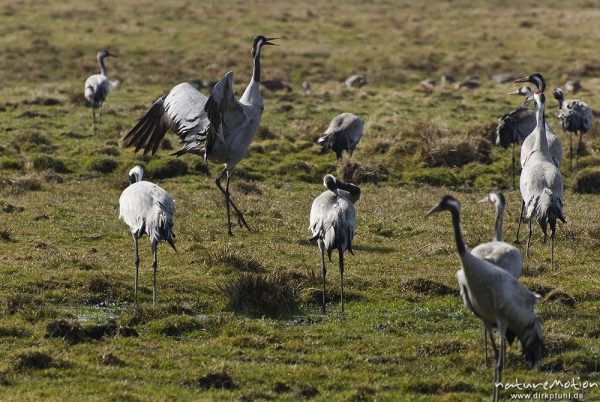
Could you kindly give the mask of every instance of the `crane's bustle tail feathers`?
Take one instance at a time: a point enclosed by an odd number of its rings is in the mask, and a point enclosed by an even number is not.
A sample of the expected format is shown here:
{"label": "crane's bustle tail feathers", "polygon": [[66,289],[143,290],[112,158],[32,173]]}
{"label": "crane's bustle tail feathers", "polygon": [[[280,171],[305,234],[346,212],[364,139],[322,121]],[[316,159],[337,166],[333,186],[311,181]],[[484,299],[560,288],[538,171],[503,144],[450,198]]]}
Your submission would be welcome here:
{"label": "crane's bustle tail feathers", "polygon": [[[160,201],[156,201],[155,207],[157,210],[146,223],[147,232],[150,238],[152,244],[157,244],[162,240],[167,241],[175,251],[177,251],[174,244],[173,239],[175,236],[172,230],[173,225],[172,214],[173,211],[169,211]],[[155,218],[156,222],[152,222]]]}
{"label": "crane's bustle tail feathers", "polygon": [[562,210],[562,202],[560,198],[555,197],[553,191],[546,187],[539,196],[533,199],[533,204],[528,205],[528,218],[534,217],[539,222],[543,229],[545,228],[547,223],[550,223],[551,227],[555,227],[557,220],[561,220],[563,223],[567,223]]}

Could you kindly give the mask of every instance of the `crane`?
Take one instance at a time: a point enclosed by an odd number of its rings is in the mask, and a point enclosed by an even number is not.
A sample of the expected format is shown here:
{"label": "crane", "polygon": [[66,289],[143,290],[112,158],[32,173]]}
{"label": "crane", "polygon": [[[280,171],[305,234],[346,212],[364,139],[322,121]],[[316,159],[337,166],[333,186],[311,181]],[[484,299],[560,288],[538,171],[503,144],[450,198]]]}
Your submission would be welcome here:
{"label": "crane", "polygon": [[138,275],[139,267],[138,239],[145,233],[149,235],[153,257],[153,305],[156,305],[157,295],[156,283],[157,265],[157,246],[160,241],[167,241],[176,252],[173,240],[175,236],[173,232],[173,219],[175,212],[174,202],[170,194],[156,184],[143,180],[143,169],[139,166],[135,166],[130,170],[129,175],[130,184],[122,193],[119,200],[120,210],[120,217],[130,228],[135,246],[135,300],[137,304]]}
{"label": "crane", "polygon": [[563,131],[569,133],[570,153],[570,169],[572,170],[573,153],[572,134],[579,133],[579,141],[577,151],[577,165],[581,150],[583,134],[589,132],[592,127],[592,120],[593,114],[591,109],[586,103],[579,100],[565,100],[563,92],[560,88],[554,88],[553,94],[558,103],[558,118],[561,123]]}
{"label": "crane", "polygon": [[[494,205],[496,210],[496,216],[492,242],[483,243],[475,247],[471,252],[475,256],[485,260],[505,270],[516,278],[518,278],[522,270],[522,256],[520,251],[512,245],[503,241],[502,225],[506,201],[504,195],[500,192],[490,191],[487,196],[479,202],[484,203],[488,202]],[[487,330],[484,325],[484,337],[485,363],[487,368],[488,357],[487,338]],[[464,287],[464,273],[457,271],[457,277],[462,290]],[[461,292],[463,299],[467,296]]]}
{"label": "crane", "polygon": [[[86,79],[84,89],[84,95],[86,100],[90,103],[92,111],[93,125],[94,134],[96,134],[96,116],[95,112],[103,103],[108,95],[111,85],[107,76],[107,71],[103,60],[107,57],[118,57],[106,50],[102,50],[97,53],[97,60],[100,67],[100,74],[94,74]],[[98,125],[100,122],[100,111],[99,113]]]}
{"label": "crane", "polygon": [[[460,203],[452,196],[446,195],[428,212],[427,216],[444,211],[449,211],[452,217],[455,240],[463,275],[461,283],[465,306],[481,319],[483,324],[490,334],[490,338],[496,361],[494,378],[493,401],[499,401],[499,388],[495,385],[501,382],[506,346],[506,341],[516,338],[520,340],[525,358],[533,367],[540,360],[544,352],[544,341],[540,321],[533,309],[540,296],[530,291],[512,275],[501,268],[483,259],[477,257],[468,250],[464,242],[460,226]],[[497,328],[500,335],[500,350],[498,350],[491,332],[493,328]]]}
{"label": "crane", "polygon": [[322,312],[326,313],[325,287],[326,279],[325,252],[327,252],[329,260],[334,249],[338,249],[339,261],[342,313],[344,309],[344,284],[343,280],[344,270],[344,253],[347,249],[353,255],[352,242],[356,225],[356,215],[354,204],[360,199],[361,191],[358,186],[340,181],[330,174],[326,174],[323,179],[323,185],[328,189],[315,198],[312,204],[310,215],[310,224],[309,229],[312,234],[311,241],[316,241],[321,252],[323,293],[322,298]]}
{"label": "crane", "polygon": [[317,143],[322,146],[321,154],[333,150],[336,154],[338,160],[342,159],[342,151],[347,150],[350,158],[363,134],[363,122],[359,117],[352,113],[342,113],[333,118],[323,136],[318,139]]}
{"label": "crane", "polygon": [[[149,151],[154,154],[166,132],[171,130],[181,138],[182,148],[173,155],[180,156],[186,153],[192,153],[218,163],[223,163],[224,167],[215,179],[215,184],[224,196],[227,212],[228,234],[232,235],[231,215],[230,208],[234,209],[239,225],[250,229],[243,216],[232,200],[229,191],[230,180],[236,166],[245,156],[258,128],[264,108],[259,88],[261,72],[260,64],[261,48],[266,45],[276,45],[270,41],[278,38],[268,38],[261,35],[253,37],[251,54],[254,61],[254,70],[249,84],[239,101],[235,99],[233,88],[233,73],[229,72],[214,87],[210,97],[206,97],[189,83],[182,83],[174,87],[165,95],[159,98],[149,110],[129,132],[121,139],[125,147],[134,146],[136,152],[143,148],[146,155]],[[221,180],[226,175],[226,187],[222,187]]]}
{"label": "crane", "polygon": [[537,125],[533,135],[535,139],[534,147],[523,168],[520,178],[520,189],[524,207],[526,211],[526,219],[528,223],[528,236],[526,248],[526,262],[527,262],[532,231],[531,229],[532,219],[536,219],[544,234],[544,242],[547,236],[547,225],[550,224],[551,256],[551,266],[554,267],[554,238],[557,220],[567,223],[563,213],[563,188],[562,177],[558,168],[552,161],[546,134],[545,111],[545,95],[546,83],[541,73],[534,73],[529,76],[517,80],[514,82],[530,82],[535,84],[537,89],[534,93],[533,98],[536,104],[536,117]]}

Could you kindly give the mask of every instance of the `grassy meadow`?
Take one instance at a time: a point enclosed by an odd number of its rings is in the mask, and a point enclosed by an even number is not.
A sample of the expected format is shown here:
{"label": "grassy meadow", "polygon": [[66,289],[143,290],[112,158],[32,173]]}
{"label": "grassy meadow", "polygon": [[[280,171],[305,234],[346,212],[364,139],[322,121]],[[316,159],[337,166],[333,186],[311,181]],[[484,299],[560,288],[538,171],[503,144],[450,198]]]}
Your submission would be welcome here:
{"label": "grassy meadow", "polygon": [[[157,400],[474,401],[491,399],[493,368],[484,366],[480,321],[464,309],[455,277],[458,264],[449,214],[423,217],[442,195],[451,193],[462,202],[462,228],[469,247],[492,239],[493,206],[476,203],[492,188],[506,189],[505,240],[512,241],[516,231],[521,195],[511,190],[510,153],[494,146],[496,120],[522,101],[509,95],[519,84],[495,84],[492,74],[543,72],[550,89],[576,77],[584,87],[576,96],[600,111],[599,5],[591,0],[534,2],[462,0],[423,2],[393,0],[349,1],[342,5],[320,0],[295,3],[283,1],[62,1],[19,0],[0,4],[0,400]],[[562,165],[566,223],[556,233],[556,268],[550,269],[549,245],[535,226],[529,265],[523,269],[522,283],[543,296],[537,310],[543,324],[548,353],[537,368],[527,369],[518,346],[511,347],[503,379],[536,382],[576,379],[600,383],[600,241],[600,196],[584,193],[600,189],[600,122],[597,116],[578,169],[569,172],[567,155]],[[258,134],[232,180],[232,193],[253,231],[235,227],[233,238],[227,235],[224,200],[212,181],[222,167],[192,155],[174,158],[179,139],[170,133],[152,158],[120,147],[119,140],[157,98],[179,82],[197,79],[216,80],[233,70],[236,94],[240,97],[252,74],[251,41],[255,34],[282,38],[262,52],[262,79],[281,79],[293,87],[291,91],[263,92],[265,109]],[[328,315],[320,314],[320,256],[307,228],[312,199],[323,191],[322,176],[330,172],[361,184],[354,252],[346,258],[346,312],[340,313],[337,256],[328,264]],[[152,306],[152,257],[147,236],[140,241],[140,305],[134,306],[134,248],[127,226],[118,219],[118,197],[127,184],[127,171],[136,164],[144,165],[147,177],[172,193],[176,203],[175,230],[178,253],[161,243],[158,252],[158,305]],[[338,164],[333,153],[321,156],[315,141],[337,113],[351,111],[365,120],[365,134],[352,159]],[[91,113],[82,96],[85,77],[98,72],[95,53],[104,47],[119,56],[106,59],[109,78],[121,80],[121,89],[111,92],[103,108],[99,135],[92,134]],[[568,156],[568,139],[555,119],[557,103],[548,93],[546,113]],[[442,73],[460,79],[477,74],[481,86],[469,91],[440,81]],[[344,78],[356,73],[366,74],[369,84],[356,90],[343,87]],[[600,400],[600,388],[581,391],[585,400]],[[433,91],[424,89],[420,82],[429,77],[437,82]],[[302,94],[302,82],[310,83],[311,94]]]}

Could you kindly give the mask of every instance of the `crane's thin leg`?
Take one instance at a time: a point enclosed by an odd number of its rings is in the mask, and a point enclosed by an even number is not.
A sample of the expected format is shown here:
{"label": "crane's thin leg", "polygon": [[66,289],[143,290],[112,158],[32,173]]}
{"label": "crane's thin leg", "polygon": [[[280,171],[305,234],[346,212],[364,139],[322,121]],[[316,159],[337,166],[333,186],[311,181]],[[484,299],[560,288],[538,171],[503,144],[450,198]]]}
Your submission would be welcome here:
{"label": "crane's thin leg", "polygon": [[521,210],[518,219],[518,226],[517,231],[516,238],[514,242],[517,243],[519,243],[519,237],[520,229],[524,211],[525,206],[525,202],[523,200],[521,204]]}
{"label": "crane's thin leg", "polygon": [[582,145],[583,145],[582,140],[583,134],[580,130],[579,135],[579,140],[576,157],[576,167],[578,167],[578,162],[581,151]]}
{"label": "crane's thin leg", "polygon": [[341,299],[342,313],[344,313],[344,280],[343,282],[344,274],[344,252],[341,247],[338,248],[339,252],[339,257],[340,277],[341,295]]}
{"label": "crane's thin leg", "polygon": [[132,234],[133,238],[135,247],[135,284],[134,299],[137,306],[138,281],[139,266],[140,258],[139,260],[138,245],[138,239],[137,235],[134,233]]}
{"label": "crane's thin leg", "polygon": [[525,267],[528,267],[528,262],[529,250],[532,233],[532,225],[531,218],[528,222],[528,234],[526,246],[525,265]]}
{"label": "crane's thin leg", "polygon": [[238,220],[238,223],[241,228],[242,224],[244,226],[250,231],[250,229],[244,218],[242,213],[240,212],[231,199],[230,195],[229,190],[230,179],[231,177],[229,173],[227,173],[226,192],[229,199],[229,202],[235,213]]}
{"label": "crane's thin leg", "polygon": [[550,241],[551,239],[551,269],[554,269],[554,238],[555,236],[553,231],[551,234]]}
{"label": "crane's thin leg", "polygon": [[326,268],[324,255],[325,251],[324,248],[321,248],[322,266],[322,285],[323,289],[322,298],[322,310],[323,314],[326,314]]}
{"label": "crane's thin leg", "polygon": [[502,379],[502,373],[504,362],[504,357],[506,346],[506,341],[502,333],[500,335],[501,339],[500,344],[500,351],[497,357],[495,372],[494,391],[494,401],[499,401],[499,392],[500,390],[497,384],[501,383]]}
{"label": "crane's thin leg", "polygon": [[488,348],[487,335],[488,337],[487,329],[484,324],[483,329],[483,338],[484,342],[485,360],[485,366],[487,369],[488,365]]}
{"label": "crane's thin leg", "polygon": [[516,188],[515,179],[515,144],[513,141],[512,148],[512,178],[513,190],[517,189]]}
{"label": "crane's thin leg", "polygon": [[96,119],[95,108],[92,104],[92,108],[93,126],[93,131],[94,135],[95,135],[97,131],[96,126]]}
{"label": "crane's thin leg", "polygon": [[157,245],[153,244],[152,248],[153,256],[153,306],[155,306],[156,305],[157,295],[156,278],[157,272]]}
{"label": "crane's thin leg", "polygon": [[569,132],[570,150],[570,170],[574,169],[573,168],[573,149],[572,136],[572,132]]}

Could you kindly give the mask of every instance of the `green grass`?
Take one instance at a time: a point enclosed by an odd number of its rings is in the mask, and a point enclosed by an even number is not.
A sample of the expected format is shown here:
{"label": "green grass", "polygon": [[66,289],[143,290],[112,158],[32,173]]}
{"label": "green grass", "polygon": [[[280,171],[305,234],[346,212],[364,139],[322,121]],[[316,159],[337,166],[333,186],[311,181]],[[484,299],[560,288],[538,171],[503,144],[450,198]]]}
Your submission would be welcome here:
{"label": "green grass", "polygon": [[[464,235],[470,248],[492,237],[493,209],[476,203],[489,189],[510,187],[510,153],[494,147],[491,132],[496,119],[519,103],[505,94],[517,85],[495,85],[488,78],[492,73],[542,71],[552,88],[570,78],[580,78],[586,90],[576,95],[598,110],[600,103],[595,35],[600,9],[592,1],[535,3],[507,2],[480,5],[472,0],[426,3],[397,1],[351,2],[339,8],[322,1],[291,6],[285,2],[139,3],[109,0],[104,2],[16,3],[0,5],[1,84],[0,95],[0,400],[299,400],[489,400],[493,370],[483,366],[480,322],[463,308],[454,274],[458,267],[449,216],[423,217],[444,193],[452,193],[462,201]],[[585,140],[590,156],[582,159],[580,172],[569,173],[567,157],[563,164],[567,224],[558,227],[555,270],[549,268],[549,244],[543,245],[536,227],[529,266],[523,270],[522,283],[544,296],[538,307],[549,351],[537,369],[527,369],[517,347],[511,348],[504,379],[539,382],[576,377],[600,383],[599,314],[600,310],[598,196],[571,191],[586,172],[596,172],[599,125]],[[257,33],[281,37],[280,46],[264,49],[264,79],[284,79],[295,89],[289,93],[264,93],[265,111],[259,133],[232,180],[232,193],[253,231],[235,227],[233,237],[228,237],[223,199],[212,182],[221,167],[189,154],[177,159],[170,155],[179,145],[173,134],[153,158],[120,148],[118,141],[157,97],[179,82],[191,79],[217,80],[230,70],[235,72],[236,93],[240,95],[251,74],[250,38]],[[354,250],[346,259],[346,314],[340,314],[337,256],[329,266],[327,282],[329,313],[320,315],[320,257],[316,245],[309,243],[308,216],[312,199],[322,191],[321,177],[329,171],[363,180]],[[178,253],[161,244],[158,254],[158,305],[152,308],[151,255],[146,237],[141,241],[140,306],[136,309],[133,298],[133,245],[126,225],[118,219],[118,197],[127,184],[127,173],[134,164],[144,165],[149,178],[169,191],[176,201],[175,228]],[[336,113],[352,111],[365,119],[365,133],[351,164],[337,165],[334,154],[320,155],[316,140]],[[107,61],[109,76],[122,80],[121,90],[112,92],[102,110],[102,123],[98,136],[92,135],[90,110],[83,104],[83,80],[96,71],[95,52],[105,46],[120,56]],[[103,323],[114,317],[119,327],[136,329],[139,337],[118,335],[75,343],[45,336],[47,325],[61,318],[86,326]],[[438,85],[432,93],[423,93],[418,82],[445,74],[479,74],[482,87],[471,91]],[[518,192],[507,191],[506,239],[514,238],[520,198]],[[355,72],[366,73],[370,84],[355,91],[342,86],[343,79]],[[557,128],[554,100],[548,99],[547,118]],[[300,90],[303,80],[311,83],[313,95],[303,96]],[[599,389],[583,391],[588,401],[600,396]],[[592,176],[578,189],[595,185]]]}

